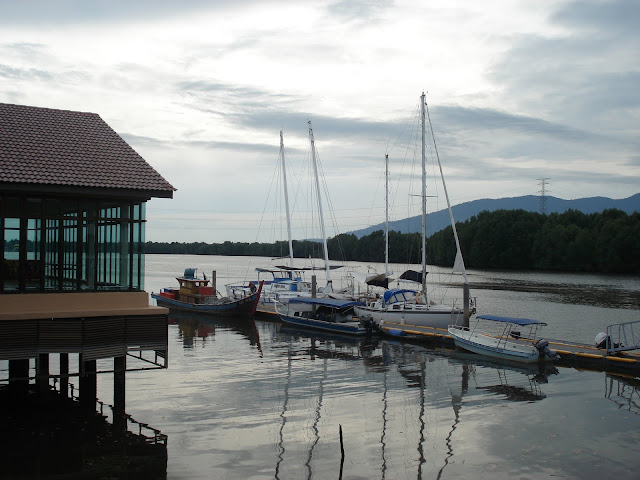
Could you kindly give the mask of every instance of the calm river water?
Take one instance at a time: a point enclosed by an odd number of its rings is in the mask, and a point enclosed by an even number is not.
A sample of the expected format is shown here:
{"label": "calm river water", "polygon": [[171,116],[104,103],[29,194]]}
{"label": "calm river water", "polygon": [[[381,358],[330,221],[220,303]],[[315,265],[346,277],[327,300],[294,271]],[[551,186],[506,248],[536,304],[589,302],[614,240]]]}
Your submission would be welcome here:
{"label": "calm river water", "polygon": [[[640,381],[604,373],[552,367],[544,370],[481,361],[480,357],[382,338],[358,340],[298,331],[264,320],[227,321],[184,315],[169,319],[169,369],[128,373],[126,411],[136,419],[168,434],[168,479],[315,479],[336,478],[350,479],[567,478],[637,478],[640,467]],[[470,271],[472,295],[477,297],[479,312],[535,318],[549,323],[545,336],[591,342],[608,324],[640,320],[640,277]],[[225,283],[252,276],[254,267],[272,265],[271,259],[237,257],[146,255],[146,291],[173,285],[186,266],[208,273],[216,269],[219,291]],[[109,374],[98,380],[100,399],[111,403]],[[444,297],[458,295],[455,278],[440,286]],[[341,467],[340,428],[343,435],[344,463]]]}

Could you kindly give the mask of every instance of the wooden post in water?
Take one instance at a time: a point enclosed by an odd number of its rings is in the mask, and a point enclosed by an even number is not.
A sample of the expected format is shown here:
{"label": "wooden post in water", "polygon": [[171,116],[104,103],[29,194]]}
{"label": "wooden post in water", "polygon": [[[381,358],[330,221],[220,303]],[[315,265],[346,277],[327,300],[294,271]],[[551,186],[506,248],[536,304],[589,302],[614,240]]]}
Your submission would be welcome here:
{"label": "wooden post in water", "polygon": [[345,454],[344,451],[343,438],[342,427],[340,423],[339,427],[340,445],[341,449],[341,453],[340,472],[339,479],[342,479],[343,467]]}
{"label": "wooden post in water", "polygon": [[[312,298],[316,298],[316,292],[317,288],[316,275],[312,275],[311,280],[311,290]],[[316,306],[314,303],[312,306],[312,312],[315,317],[316,310]]]}
{"label": "wooden post in water", "polygon": [[469,324],[470,314],[470,296],[469,285],[465,282],[463,286],[463,302],[464,306],[463,317],[463,325],[465,328],[469,328],[470,322]]}
{"label": "wooden post in water", "polygon": [[211,285],[213,289],[213,294],[216,295],[217,295],[217,282],[216,275],[217,273],[214,269],[212,272],[211,281]]}

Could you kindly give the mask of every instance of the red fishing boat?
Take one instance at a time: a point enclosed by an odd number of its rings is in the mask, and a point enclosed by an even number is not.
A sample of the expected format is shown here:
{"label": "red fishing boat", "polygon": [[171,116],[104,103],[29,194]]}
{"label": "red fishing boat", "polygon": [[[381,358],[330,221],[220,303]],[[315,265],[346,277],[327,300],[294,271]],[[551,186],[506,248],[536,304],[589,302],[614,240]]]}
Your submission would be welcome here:
{"label": "red fishing boat", "polygon": [[182,277],[176,277],[180,288],[164,288],[157,294],[152,292],[151,297],[155,299],[158,306],[166,307],[172,310],[188,311],[223,316],[250,316],[255,313],[262,288],[263,282],[253,286],[243,298],[231,298],[219,295],[215,287],[215,270],[212,274],[212,278],[208,279],[205,274],[198,278],[196,268],[186,268]]}

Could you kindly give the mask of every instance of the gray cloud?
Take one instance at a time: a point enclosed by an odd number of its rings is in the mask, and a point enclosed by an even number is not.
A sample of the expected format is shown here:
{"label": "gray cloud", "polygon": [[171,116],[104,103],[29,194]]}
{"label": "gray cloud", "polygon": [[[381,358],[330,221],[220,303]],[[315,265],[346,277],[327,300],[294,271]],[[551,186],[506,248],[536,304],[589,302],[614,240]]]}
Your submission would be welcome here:
{"label": "gray cloud", "polygon": [[359,23],[370,23],[378,19],[382,11],[392,7],[394,3],[393,0],[341,0],[327,6],[327,10],[330,16],[344,20]]}
{"label": "gray cloud", "polygon": [[640,104],[639,86],[640,82],[640,66],[638,62],[638,47],[640,43],[640,31],[637,27],[640,17],[640,4],[631,0],[615,0],[606,2],[579,1],[564,5],[550,15],[550,22],[571,33],[546,37],[529,35],[515,38],[511,50],[495,64],[491,72],[491,78],[504,89],[506,96],[519,99],[528,109],[546,112],[545,116],[555,118],[567,125],[590,131],[624,132],[630,125],[637,124],[637,109]]}
{"label": "gray cloud", "polygon": [[30,25],[39,24],[59,26],[68,24],[124,22],[131,21],[150,20],[182,14],[190,11],[209,10],[213,8],[220,9],[244,3],[248,6],[258,3],[260,0],[244,0],[239,1],[219,0],[212,2],[208,0],[183,0],[179,1],[167,0],[114,0],[102,1],[68,0],[42,1],[35,6],[29,1],[23,1],[1,0],[2,13],[0,17],[0,24],[16,25],[21,24]]}
{"label": "gray cloud", "polygon": [[608,37],[616,37],[629,35],[638,36],[638,25],[640,21],[640,3],[634,0],[616,0],[604,2],[584,1],[576,1],[565,5],[551,16],[552,20],[562,25],[583,30],[585,33]]}
{"label": "gray cloud", "polygon": [[223,142],[216,141],[186,140],[167,140],[148,137],[125,133],[118,134],[128,143],[135,147],[149,147],[158,149],[175,150],[186,148],[197,148],[215,150],[224,150],[249,153],[259,153],[271,155],[274,151],[274,145],[269,145],[257,143]]}

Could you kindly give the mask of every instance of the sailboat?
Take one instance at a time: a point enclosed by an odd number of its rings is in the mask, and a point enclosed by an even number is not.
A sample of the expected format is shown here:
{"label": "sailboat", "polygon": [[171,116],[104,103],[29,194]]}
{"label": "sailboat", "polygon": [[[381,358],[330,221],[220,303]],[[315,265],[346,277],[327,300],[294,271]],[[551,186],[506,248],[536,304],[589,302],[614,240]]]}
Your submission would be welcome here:
{"label": "sailboat", "polygon": [[385,232],[385,271],[382,273],[369,271],[365,273],[356,271],[352,272],[352,276],[358,281],[369,286],[388,288],[389,282],[393,280],[390,278],[389,261],[389,203],[388,199],[389,187],[389,161],[388,154],[385,154]]}
{"label": "sailboat", "polygon": [[[421,238],[422,242],[422,272],[407,271],[398,278],[419,281],[421,285],[420,291],[404,288],[398,288],[385,291],[382,297],[371,300],[363,306],[358,306],[354,308],[356,314],[364,321],[371,321],[382,329],[402,329],[404,325],[447,329],[450,324],[468,324],[469,311],[468,304],[468,285],[456,229],[440,162],[438,158],[444,190],[446,197],[457,250],[454,270],[462,273],[464,280],[464,309],[452,305],[436,304],[429,300],[427,295],[426,242],[426,118],[427,112],[425,96],[423,92],[420,98],[422,144],[422,190],[421,194],[422,224]],[[431,127],[431,134],[435,145],[435,138]],[[437,147],[435,151],[437,156]]]}
{"label": "sailboat", "polygon": [[[280,155],[287,225],[289,256],[289,265],[280,265],[275,268],[267,267],[256,268],[258,275],[257,280],[247,281],[237,284],[226,285],[227,294],[231,297],[243,297],[251,289],[263,282],[263,289],[257,307],[257,313],[277,315],[276,303],[286,304],[289,300],[300,297],[309,298],[313,296],[314,284],[303,277],[304,272],[317,270],[319,267],[294,267],[294,260],[290,213],[284,147],[283,132],[280,130]],[[309,120],[309,136],[311,147],[312,161],[317,197],[317,207],[319,212],[327,285],[317,292],[321,295],[330,295],[333,291],[331,276],[331,270],[341,266],[329,266],[328,251],[322,205],[321,193],[318,172],[314,137],[311,123]]]}

